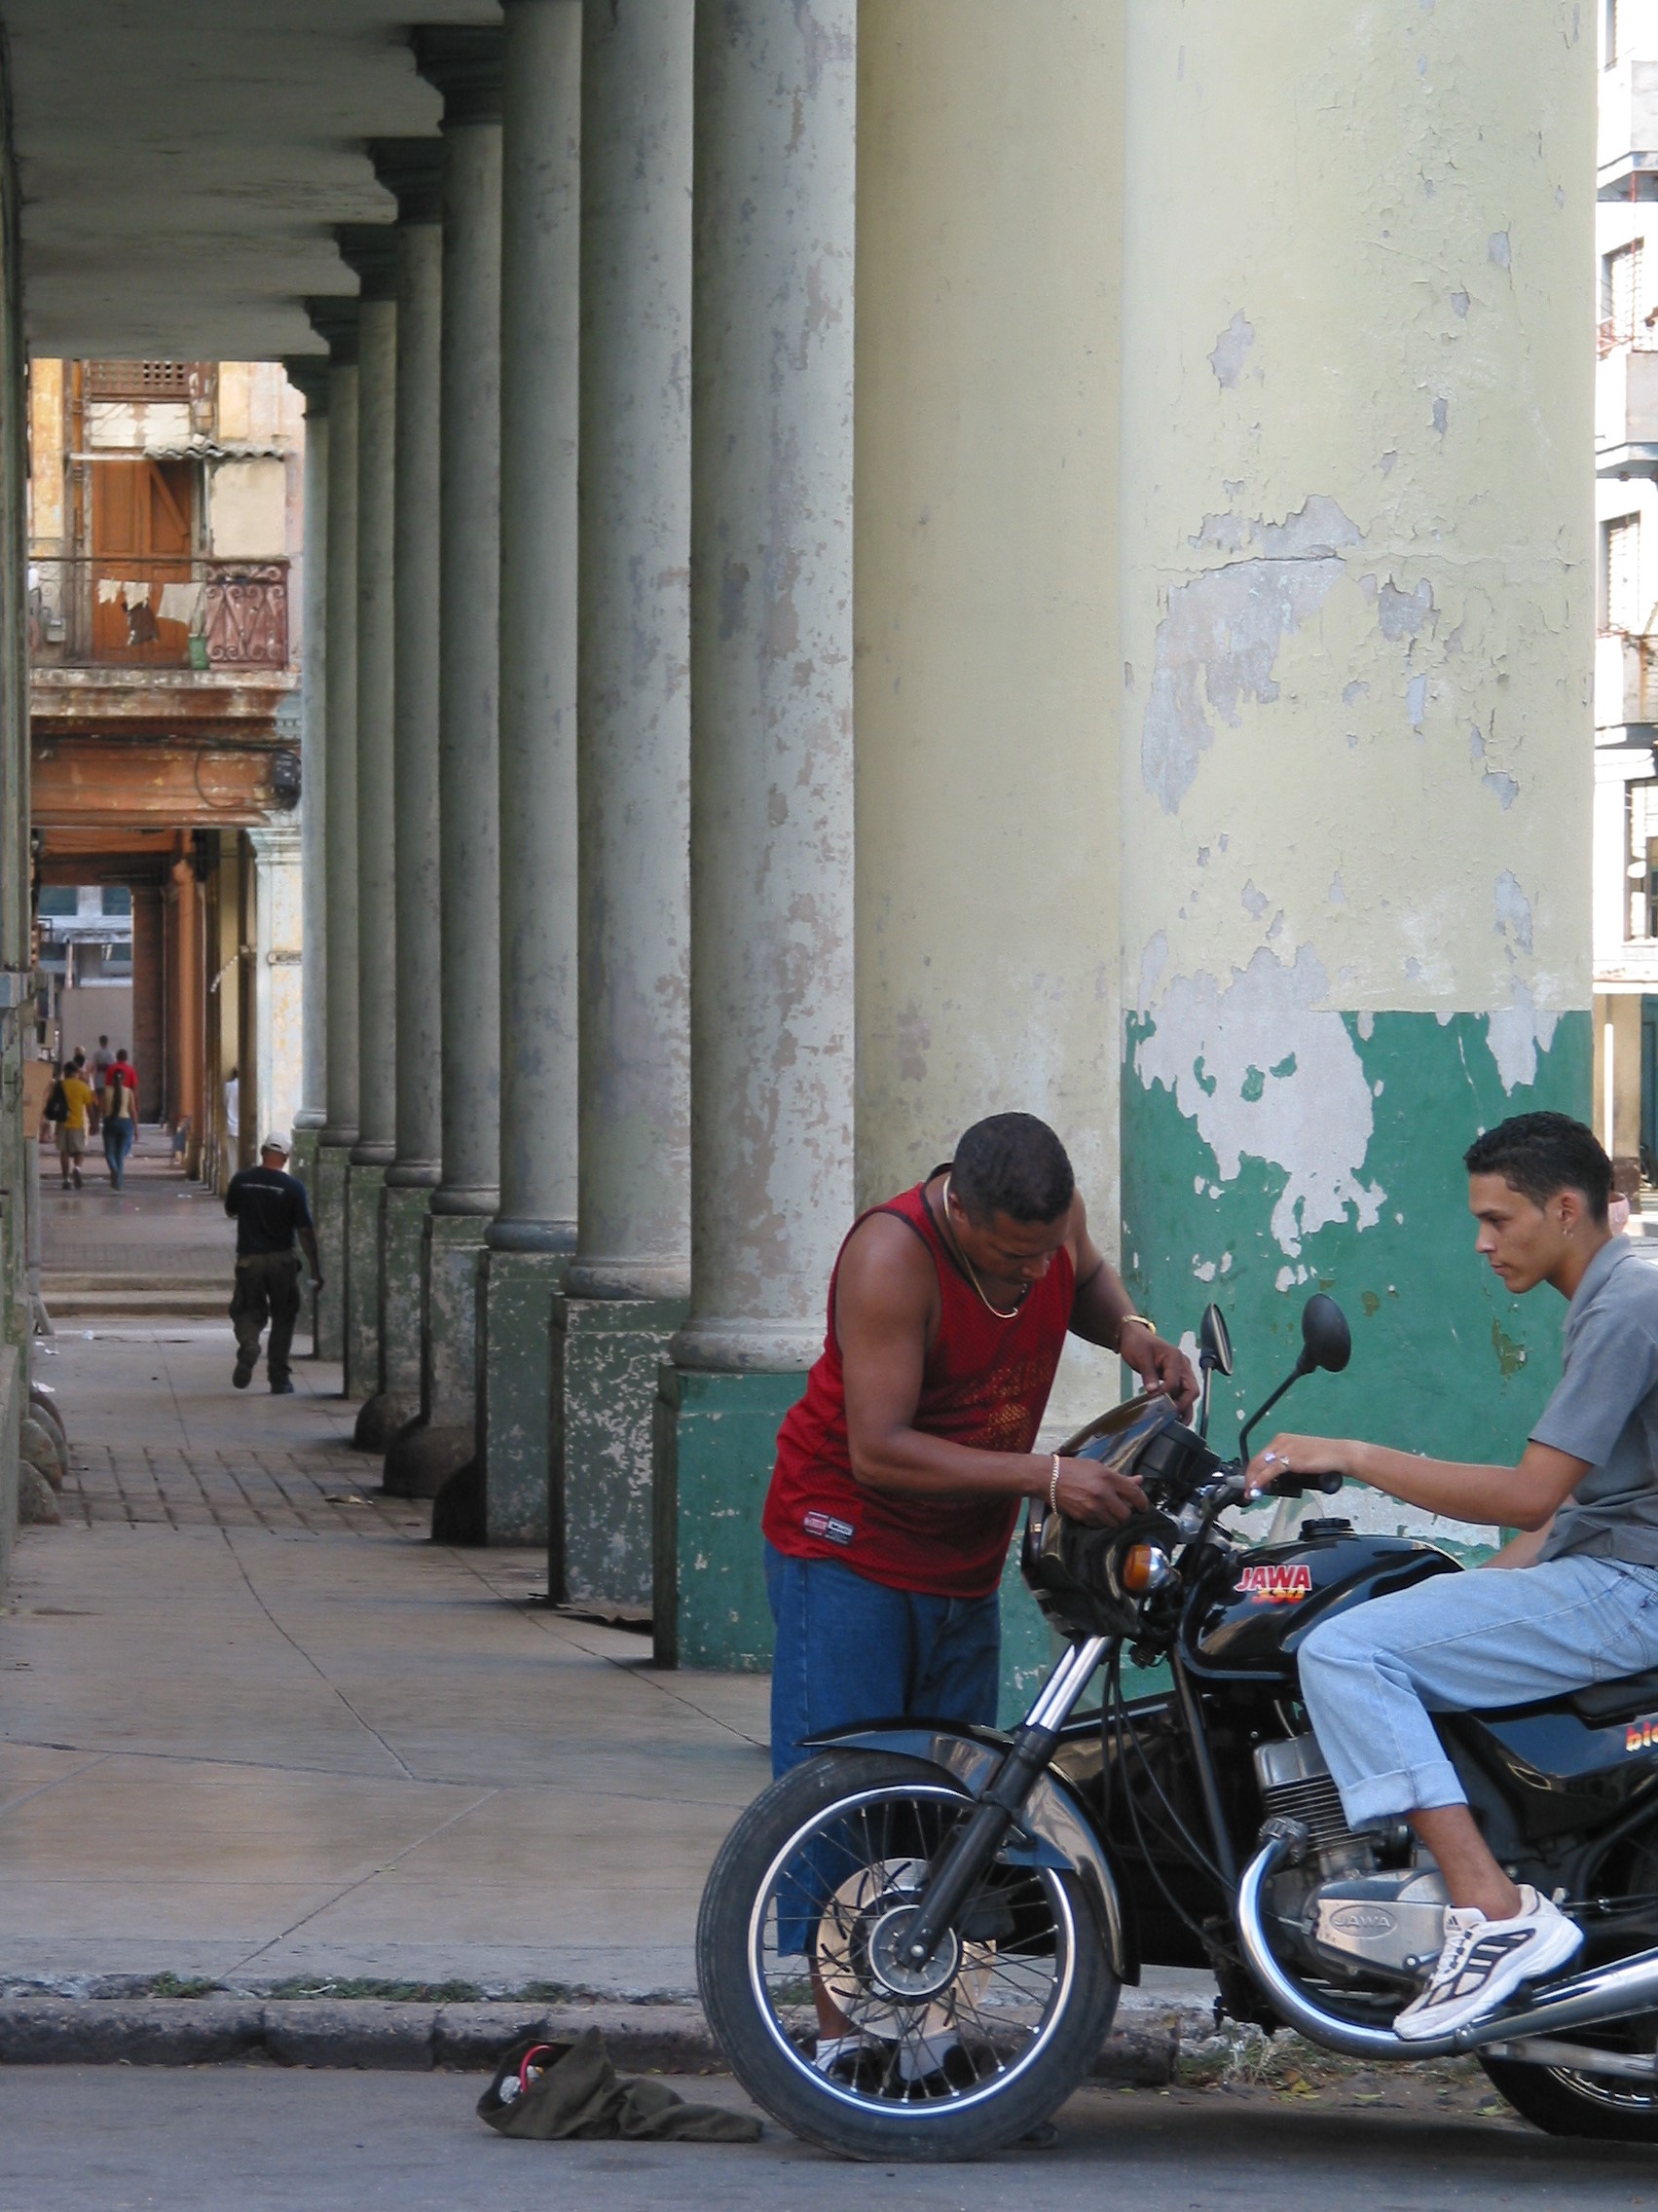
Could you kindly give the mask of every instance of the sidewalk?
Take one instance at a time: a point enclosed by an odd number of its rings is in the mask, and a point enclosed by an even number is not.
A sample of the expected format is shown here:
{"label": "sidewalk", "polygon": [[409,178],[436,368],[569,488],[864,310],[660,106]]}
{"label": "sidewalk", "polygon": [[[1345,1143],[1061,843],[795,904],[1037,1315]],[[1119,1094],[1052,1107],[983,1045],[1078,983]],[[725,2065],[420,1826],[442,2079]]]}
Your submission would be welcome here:
{"label": "sidewalk", "polygon": [[[426,1540],[424,1509],[379,1496],[377,1463],[351,1451],[338,1368],[300,1359],[293,1398],[232,1390],[229,1323],[160,1319],[145,1323],[62,1321],[37,1371],[57,1389],[74,1459],[61,1528],[21,1530],[0,1643],[0,1986],[86,1990],[116,1977],[203,1977],[252,1990],[306,1982],[460,1982],[496,1992],[547,1984],[627,1993],[690,1991],[695,1910],[706,1869],[733,1817],[766,1781],[764,1679],[658,1673],[641,1637],[537,1608],[546,1567],[539,1552],[441,1550]],[[229,1228],[216,1201],[156,1164],[114,1195],[46,1196],[46,1266],[166,1277],[229,1262]]]}

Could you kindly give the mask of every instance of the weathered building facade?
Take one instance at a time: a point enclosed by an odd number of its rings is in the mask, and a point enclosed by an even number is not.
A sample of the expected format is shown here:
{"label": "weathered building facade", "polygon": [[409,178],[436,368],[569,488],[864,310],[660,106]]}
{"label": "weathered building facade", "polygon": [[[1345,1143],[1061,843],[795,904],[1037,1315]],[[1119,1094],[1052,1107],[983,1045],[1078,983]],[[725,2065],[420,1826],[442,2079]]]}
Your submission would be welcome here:
{"label": "weathered building facade", "polygon": [[[431,1497],[448,1533],[547,1542],[557,1591],[653,1610],[659,1651],[687,1665],[763,1663],[769,1645],[756,1526],[776,1424],[822,1340],[829,1271],[854,1211],[926,1172],[978,1114],[1018,1105],[1054,1123],[1143,1309],[1178,1335],[1211,1295],[1227,1303],[1251,1382],[1276,1376],[1311,1283],[1342,1296],[1356,1330],[1350,1376],[1309,1387],[1305,1416],[1460,1453],[1516,1447],[1544,1383],[1554,1317],[1496,1297],[1469,1252],[1458,1155],[1479,1126],[1527,1104],[1589,1111],[1590,360],[1578,310],[1594,216],[1594,26],[1567,0],[1378,11],[1340,0],[508,0],[412,25],[364,1],[265,61],[255,129],[273,177],[245,351],[282,358],[307,396],[304,1143],[329,1257],[318,1325],[395,1491]],[[28,284],[49,334],[73,317],[72,258],[44,200]],[[0,7],[14,30],[24,165],[31,77],[56,51],[49,11]],[[1056,1422],[1117,1393],[1116,1371],[1088,1356],[1063,1372]],[[328,150],[301,131],[302,86],[328,50]],[[175,307],[183,334],[217,314],[199,272]],[[212,35],[229,52],[254,18],[231,5]]]}

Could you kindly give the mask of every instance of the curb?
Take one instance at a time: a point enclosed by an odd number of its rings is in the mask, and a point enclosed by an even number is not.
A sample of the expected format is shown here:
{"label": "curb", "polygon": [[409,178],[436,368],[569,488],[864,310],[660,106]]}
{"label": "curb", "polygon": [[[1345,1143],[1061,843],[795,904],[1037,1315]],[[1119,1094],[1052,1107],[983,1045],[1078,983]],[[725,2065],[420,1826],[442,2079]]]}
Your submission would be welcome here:
{"label": "curb", "polygon": [[[693,2074],[727,2070],[699,2008],[687,2005],[537,2005],[489,2001],[441,2005],[377,2000],[277,2000],[220,1996],[129,2000],[23,1999],[0,2003],[0,2066],[107,2064],[184,2066],[255,2060],[316,2069],[491,2071],[505,2048],[528,2036],[568,2041],[589,2026],[599,2028],[620,2072]],[[1180,2042],[1178,2026],[1128,2027],[1105,2040],[1091,2078],[1130,2085],[1162,2086],[1172,2079]]]}

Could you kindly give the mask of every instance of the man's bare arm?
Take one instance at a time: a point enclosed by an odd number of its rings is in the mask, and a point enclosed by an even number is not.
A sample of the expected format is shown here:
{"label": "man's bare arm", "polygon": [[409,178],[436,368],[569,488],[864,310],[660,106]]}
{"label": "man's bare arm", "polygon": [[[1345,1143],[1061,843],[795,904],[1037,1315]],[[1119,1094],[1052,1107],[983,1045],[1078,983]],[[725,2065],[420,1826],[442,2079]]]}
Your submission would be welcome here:
{"label": "man's bare arm", "polygon": [[1357,1440],[1321,1438],[1287,1433],[1276,1437],[1252,1460],[1248,1475],[1252,1486],[1260,1490],[1280,1474],[1309,1475],[1328,1470],[1363,1482],[1404,1501],[1452,1518],[1478,1525],[1511,1526],[1529,1532],[1543,1530],[1589,1469],[1590,1463],[1534,1441],[1529,1442],[1517,1467],[1439,1461]]}
{"label": "man's bare arm", "polygon": [[[1049,1496],[1052,1472],[1051,1456],[998,1453],[957,1444],[915,1427],[929,1341],[938,1317],[937,1280],[931,1256],[913,1233],[893,1218],[876,1215],[858,1228],[845,1248],[837,1283],[835,1326],[842,1361],[850,1460],[855,1480],[872,1490],[915,1495]],[[1089,1461],[1062,1461],[1059,1505],[1070,1517],[1115,1524],[1145,1503],[1140,1486]]]}

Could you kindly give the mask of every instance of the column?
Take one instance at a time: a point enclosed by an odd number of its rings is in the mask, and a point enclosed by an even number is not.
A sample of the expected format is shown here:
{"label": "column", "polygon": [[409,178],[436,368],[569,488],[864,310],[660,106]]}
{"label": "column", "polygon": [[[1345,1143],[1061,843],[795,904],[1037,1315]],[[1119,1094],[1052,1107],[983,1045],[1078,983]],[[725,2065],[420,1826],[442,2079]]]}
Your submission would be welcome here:
{"label": "column", "polygon": [[428,138],[375,141],[369,145],[377,175],[397,199],[396,263],[397,321],[393,600],[393,830],[395,848],[395,1159],[385,1171],[380,1227],[379,1384],[354,1424],[358,1445],[383,1452],[421,1411],[422,1256],[429,1199],[441,1172],[439,775],[438,764],[440,338],[442,229],[442,143]]}
{"label": "column", "polygon": [[821,1343],[827,1280],[853,1208],[852,435],[856,0],[788,14],[759,0],[732,0],[697,17],[693,277],[693,466],[691,655],[692,1308],[661,1376],[654,1486],[657,1641],[661,1661],[723,1667],[763,1664],[770,1648],[758,1526],[777,1428]]}
{"label": "column", "polygon": [[253,971],[254,1095],[259,1105],[259,1125],[243,1129],[244,1147],[257,1147],[267,1133],[286,1134],[297,1123],[303,1085],[303,830],[297,827],[270,826],[247,832],[253,859]]}
{"label": "column", "polygon": [[[1171,10],[1136,2],[1128,10],[1124,319],[1123,1165],[1124,1260],[1136,1304],[1174,1335],[1220,1298],[1239,1355],[1236,1397],[1257,1395],[1290,1365],[1307,1292],[1331,1290],[1354,1329],[1351,1371],[1296,1392],[1295,1426],[1387,1437],[1456,1459],[1518,1454],[1558,1368],[1558,1309],[1517,1305],[1473,1255],[1459,1159],[1478,1129],[1530,1107],[1589,1113],[1590,681],[1595,587],[1590,509],[1593,362],[1577,322],[1593,250],[1594,32],[1566,0],[1520,12],[1492,0],[1382,19],[1328,0],[1288,0],[1265,42],[1250,12],[1208,0]],[[1403,1508],[1350,1493],[1342,1510],[1392,1530]]]}
{"label": "column", "polygon": [[587,9],[583,18],[580,393],[580,618],[577,708],[579,1157],[576,1252],[554,1310],[549,1587],[565,1596],[647,1606],[651,1600],[651,1448],[657,1371],[689,1291],[689,893],[688,863],[690,400],[685,373],[690,344],[692,0],[644,0],[623,10]]}
{"label": "column", "polygon": [[500,629],[500,1205],[489,1229],[481,1282],[480,1423],[486,1535],[494,1541],[546,1541],[548,1530],[551,1306],[574,1243],[576,1161],[576,506],[582,12],[580,0],[506,0],[502,152]]}
{"label": "column", "polygon": [[432,1496],[476,1457],[478,1275],[486,1229],[499,1202],[499,833],[498,772],[500,232],[501,214],[500,32],[443,29],[417,34],[417,64],[444,94],[440,484],[439,794],[441,1106],[441,1182],[432,1192],[424,1235],[421,1418],[392,1447],[386,1460],[386,1488],[395,1494]]}
{"label": "column", "polygon": [[387,225],[346,225],[337,232],[342,257],[359,277],[357,339],[356,778],[358,1134],[349,1156],[346,1201],[345,1395],[366,1401],[377,1387],[379,1368],[380,1210],[385,1172],[395,1153],[395,855],[393,822],[393,550],[396,323],[394,230]]}
{"label": "column", "polygon": [[324,1287],[315,1302],[315,1351],[322,1358],[344,1361],[346,1300],[346,1198],[349,1152],[358,1136],[358,964],[356,718],[357,710],[357,593],[358,383],[355,299],[310,301],[311,320],[330,346],[325,628],[327,635],[325,692],[327,803],[324,833],[327,918],[326,1022],[327,1119],[319,1134],[313,1205]]}
{"label": "column", "polygon": [[[857,1205],[866,1207],[916,1182],[986,1113],[1020,1108],[1050,1123],[1070,1150],[1096,1240],[1115,1257],[1118,1208],[1117,1077],[1118,739],[1121,709],[1117,559],[1124,22],[1121,6],[1009,11],[999,0],[865,0],[861,9],[857,318]],[[1074,1343],[1061,1367],[1049,1416],[1055,1442],[1120,1395],[1117,1363]],[[1004,1678],[1013,1698],[1048,1668],[1050,1640],[1013,1563],[1004,1600]]]}
{"label": "column", "polygon": [[[285,363],[289,381],[303,392],[306,405],[304,469],[304,536],[301,642],[301,735],[302,790],[300,820],[303,918],[302,1000],[303,1064],[301,1103],[294,1117],[293,1171],[315,1193],[318,1136],[326,1122],[326,890],[324,827],[326,814],[326,582],[329,370],[326,356],[301,356]],[[314,1302],[308,1289],[307,1296],[315,1346]]]}

